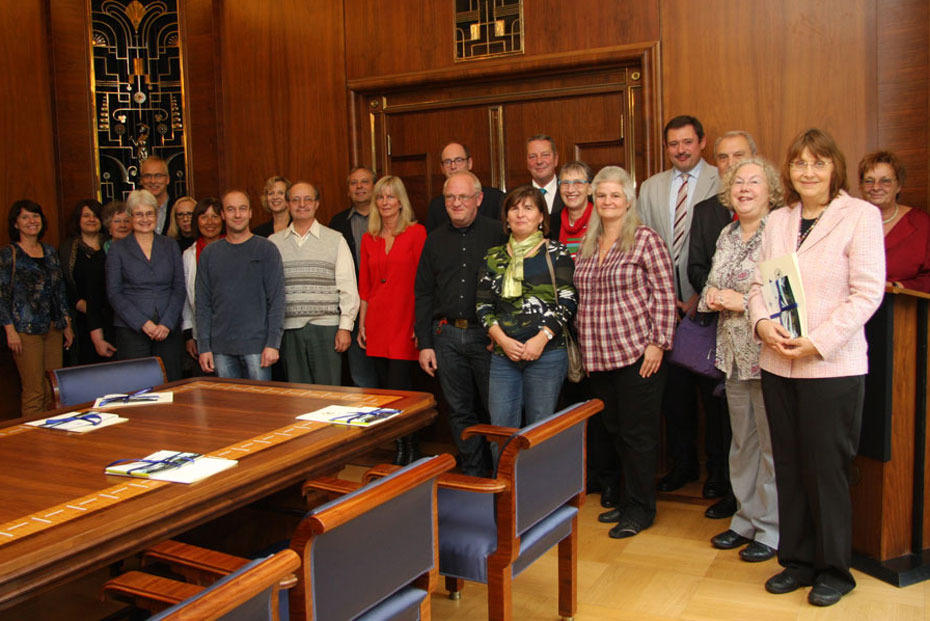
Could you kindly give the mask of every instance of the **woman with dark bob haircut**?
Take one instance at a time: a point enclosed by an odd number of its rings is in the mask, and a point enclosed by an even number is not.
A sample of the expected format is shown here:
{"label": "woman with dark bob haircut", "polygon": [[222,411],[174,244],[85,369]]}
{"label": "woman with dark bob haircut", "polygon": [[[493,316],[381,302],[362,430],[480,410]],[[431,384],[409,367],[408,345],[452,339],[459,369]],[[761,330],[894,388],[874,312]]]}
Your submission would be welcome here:
{"label": "woman with dark bob haircut", "polygon": [[39,241],[47,228],[47,221],[39,204],[29,200],[20,200],[13,203],[8,216],[8,231],[12,244],[0,250],[0,322],[5,328],[7,343],[13,355],[22,383],[22,416],[27,417],[35,416],[51,407],[52,399],[50,388],[45,380],[45,371],[62,367],[62,346],[71,347],[73,335],[65,285],[57,253],[53,247]]}
{"label": "woman with dark bob haircut", "polygon": [[751,326],[763,344],[760,360],[763,399],[769,423],[776,478],[779,530],[778,560],[785,570],[767,580],[765,588],[776,595],[812,585],[807,601],[818,606],[831,606],[856,585],[851,572],[851,507],[848,472],[857,450],[868,361],[864,326],[883,299],[885,271],[880,212],[871,205],[846,194],[846,160],[831,136],[818,129],[810,129],[795,137],[789,148],[782,172],[787,206],[770,212],[763,234],[760,261],[795,255],[806,300],[806,333],[794,338],[777,320],[779,308],[767,308],[763,296],[761,271],[756,269],[748,303]]}
{"label": "woman with dark bob haircut", "polygon": [[[476,298],[476,314],[495,346],[490,368],[489,414],[492,424],[517,428],[553,415],[568,363],[563,331],[575,315],[577,296],[573,284],[574,262],[568,249],[558,242],[545,240],[549,230],[547,207],[542,194],[532,186],[523,185],[508,193],[502,204],[502,219],[509,238],[506,244],[490,248],[479,270]],[[554,269],[555,289],[549,265]]]}

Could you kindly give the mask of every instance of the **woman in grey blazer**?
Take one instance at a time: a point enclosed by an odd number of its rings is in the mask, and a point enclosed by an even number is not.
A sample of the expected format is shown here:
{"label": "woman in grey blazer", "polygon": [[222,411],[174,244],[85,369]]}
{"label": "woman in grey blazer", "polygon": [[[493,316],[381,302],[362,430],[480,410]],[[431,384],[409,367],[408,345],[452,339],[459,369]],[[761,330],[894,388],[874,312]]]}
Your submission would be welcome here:
{"label": "woman in grey blazer", "polygon": [[169,238],[155,233],[157,202],[154,196],[146,190],[138,190],[131,193],[126,202],[134,233],[112,244],[106,259],[106,277],[108,298],[114,310],[117,354],[121,360],[155,355],[161,357],[169,381],[180,379],[182,374],[183,341],[180,328],[180,316],[185,297],[184,276],[180,252],[177,243]]}

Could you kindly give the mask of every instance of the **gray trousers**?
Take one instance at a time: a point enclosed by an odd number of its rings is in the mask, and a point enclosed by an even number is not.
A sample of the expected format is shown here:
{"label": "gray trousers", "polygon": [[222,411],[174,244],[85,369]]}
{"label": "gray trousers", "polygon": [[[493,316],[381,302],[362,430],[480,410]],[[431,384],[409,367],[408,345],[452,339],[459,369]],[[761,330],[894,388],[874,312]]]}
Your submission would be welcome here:
{"label": "gray trousers", "polygon": [[341,355],[335,351],[335,336],[339,326],[322,326],[308,323],[301,328],[284,330],[282,341],[282,356],[288,381],[306,383],[341,386]]}
{"label": "gray trousers", "polygon": [[730,529],[743,536],[777,549],[779,540],[777,495],[771,439],[762,393],[761,380],[739,380],[733,377],[726,380],[726,391],[732,434],[729,456],[730,478],[732,489],[739,506],[731,521]]}

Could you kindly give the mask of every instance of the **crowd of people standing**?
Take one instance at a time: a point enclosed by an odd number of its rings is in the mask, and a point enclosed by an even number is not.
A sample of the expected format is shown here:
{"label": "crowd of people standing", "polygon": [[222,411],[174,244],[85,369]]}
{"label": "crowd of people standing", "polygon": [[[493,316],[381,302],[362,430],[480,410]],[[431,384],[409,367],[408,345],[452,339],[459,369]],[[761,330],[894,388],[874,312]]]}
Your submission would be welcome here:
{"label": "crowd of people standing", "polygon": [[[140,164],[142,188],[105,207],[90,199],[74,207],[70,236],[57,250],[40,241],[48,225],[40,205],[20,200],[9,209],[10,247],[0,249],[0,319],[23,383],[22,415],[35,416],[51,405],[44,371],[69,364],[158,355],[170,381],[192,373],[339,385],[344,357],[354,385],[409,390],[419,369],[439,379],[463,473],[489,477],[496,461],[492,447],[478,437],[461,438],[464,428],[482,422],[517,428],[551,416],[561,400],[598,397],[606,406],[589,424],[589,489],[600,491],[611,538],[633,537],[656,520],[656,491],[672,491],[699,477],[697,412],[704,411],[707,477],[701,492],[716,501],[706,516],[732,519],[711,545],[739,550],[742,561],[759,562],[776,556],[784,569],[765,584],[775,594],[810,585],[809,602],[829,606],[853,588],[848,467],[857,450],[867,359],[864,326],[881,302],[885,284],[930,292],[930,219],[924,211],[897,203],[906,172],[894,154],[881,151],[865,156],[857,169],[861,200],[849,196],[844,155],[828,133],[812,128],[793,139],[780,171],[762,156],[748,132],[726,131],[714,145],[714,165],[704,160],[705,136],[699,119],[684,115],[669,120],[662,137],[671,167],[637,185],[624,168],[608,165],[595,174],[580,160],[559,167],[555,141],[542,133],[526,140],[528,183],[505,193],[479,182],[468,147],[452,141],[441,152],[444,189],[429,205],[426,227],[417,223],[403,180],[358,166],[347,177],[350,206],[324,226],[317,218],[321,197],[312,182],[270,176],[260,200],[272,219],[252,231],[249,193],[233,188],[218,198],[179,197],[169,208],[167,163],[154,155]],[[792,255],[806,294],[805,334],[792,334],[764,300],[760,261]],[[715,331],[714,372],[668,361],[686,355],[675,335],[686,330]],[[586,374],[580,385],[565,383],[570,347],[577,341]],[[420,454],[415,437],[398,440],[397,463],[408,463]],[[670,469],[658,479],[661,422],[664,415]]]}

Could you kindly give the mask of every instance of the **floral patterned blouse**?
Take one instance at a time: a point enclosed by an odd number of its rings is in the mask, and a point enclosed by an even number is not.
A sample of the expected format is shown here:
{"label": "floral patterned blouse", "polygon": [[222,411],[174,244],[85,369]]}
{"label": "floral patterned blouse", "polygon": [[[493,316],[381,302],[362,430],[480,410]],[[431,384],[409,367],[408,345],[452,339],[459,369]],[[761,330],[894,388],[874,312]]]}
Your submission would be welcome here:
{"label": "floral patterned blouse", "polygon": [[708,288],[731,289],[744,295],[744,311],[738,312],[726,310],[720,311],[718,316],[715,366],[730,378],[735,369],[738,380],[760,379],[759,359],[761,344],[754,341],[749,314],[745,311],[749,291],[757,263],[761,255],[762,235],[765,225],[764,217],[758,229],[747,242],[743,242],[739,222],[733,222],[725,227],[718,238],[710,272],[699,302],[699,311],[712,312],[704,301]]}
{"label": "floral patterned blouse", "polygon": [[63,330],[70,316],[64,281],[57,252],[49,245],[43,243],[44,258],[37,259],[30,256],[15,243],[0,250],[0,325],[12,324],[18,333],[35,335],[48,333],[50,325]]}

